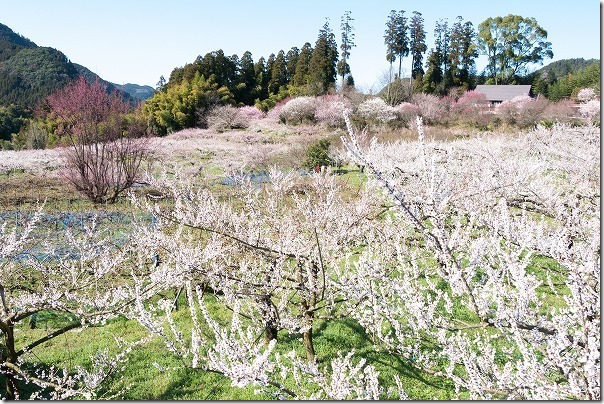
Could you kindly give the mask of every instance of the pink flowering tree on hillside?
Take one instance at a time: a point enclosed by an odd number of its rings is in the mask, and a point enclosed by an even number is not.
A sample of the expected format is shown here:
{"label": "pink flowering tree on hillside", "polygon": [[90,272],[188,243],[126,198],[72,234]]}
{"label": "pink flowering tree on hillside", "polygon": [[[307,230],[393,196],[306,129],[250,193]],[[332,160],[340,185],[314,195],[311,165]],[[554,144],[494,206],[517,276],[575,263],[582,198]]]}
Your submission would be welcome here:
{"label": "pink flowering tree on hillside", "polygon": [[457,120],[460,123],[469,125],[480,128],[486,128],[493,118],[493,114],[490,113],[490,104],[486,99],[486,95],[475,91],[467,91],[455,102],[452,104],[451,109],[452,118]]}
{"label": "pink flowering tree on hillside", "polygon": [[122,192],[131,187],[140,173],[143,161],[149,154],[148,141],[146,137],[147,126],[142,117],[131,113],[131,106],[116,92],[109,94],[103,85],[97,81],[93,83],[87,82],[81,77],[48,97],[45,102],[50,118],[58,123],[57,133],[67,145],[64,157],[66,166],[65,178],[94,203],[114,202]]}
{"label": "pink flowering tree on hillside", "polygon": [[351,108],[351,103],[349,99],[335,95],[325,95],[318,98],[317,103],[317,107],[315,113],[315,118],[317,122],[332,127],[345,127],[345,123],[343,117],[343,112],[347,109]]}
{"label": "pink flowering tree on hillside", "polygon": [[496,106],[496,112],[503,122],[520,127],[525,129],[534,126],[539,123],[550,103],[546,98],[533,98],[527,95],[519,95]]}
{"label": "pink flowering tree on hillside", "polygon": [[447,122],[449,115],[451,104],[451,99],[448,97],[440,97],[430,94],[419,93],[413,95],[410,102],[414,104],[419,108],[420,113],[419,114],[424,120],[425,124],[435,124]]}

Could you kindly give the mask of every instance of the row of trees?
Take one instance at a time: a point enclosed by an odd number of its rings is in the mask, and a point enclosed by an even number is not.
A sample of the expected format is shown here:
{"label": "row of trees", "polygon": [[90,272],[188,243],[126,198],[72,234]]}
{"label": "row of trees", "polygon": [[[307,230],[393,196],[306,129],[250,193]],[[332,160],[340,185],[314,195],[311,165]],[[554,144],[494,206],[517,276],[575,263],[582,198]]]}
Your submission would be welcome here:
{"label": "row of trees", "polygon": [[[193,63],[173,69],[167,83],[162,76],[158,84],[156,96],[148,101],[146,108],[152,124],[161,134],[195,125],[204,125],[204,114],[208,98],[236,105],[255,105],[265,112],[286,96],[319,95],[334,91],[337,77],[341,77],[342,89],[355,84],[348,61],[355,44],[351,13],[347,10],[341,19],[341,41],[339,54],[336,38],[327,21],[320,30],[314,46],[307,42],[302,48],[292,47],[287,53],[283,50],[254,62],[252,54],[247,50],[240,59],[237,55],[227,56],[221,49],[197,58]],[[451,27],[446,20],[438,20],[434,32],[436,45],[430,52],[424,68],[423,58],[427,50],[423,15],[415,10],[408,20],[404,10],[398,11],[392,10],[387,20],[384,41],[387,51],[386,57],[391,66],[385,98],[392,105],[405,100],[395,88],[408,87],[407,96],[416,91],[444,95],[453,87],[472,89],[479,79],[476,73],[475,60],[481,52],[489,57],[488,77],[479,80],[499,84],[518,82],[530,63],[539,63],[545,58],[553,56],[550,43],[546,41],[547,33],[534,19],[511,15],[487,19],[481,23],[476,31],[472,23],[459,16]],[[403,59],[411,54],[412,63],[409,85],[402,83]],[[220,89],[220,96],[207,94],[200,98],[193,89],[203,81],[208,88]],[[398,72],[393,83],[393,65],[398,59]]]}
{"label": "row of trees", "polygon": [[575,97],[582,88],[592,88],[600,93],[600,79],[601,69],[599,61],[596,60],[586,61],[582,59],[576,59],[578,65],[586,64],[585,66],[565,72],[561,74],[557,74],[550,69],[544,74],[537,73],[530,75],[536,77],[532,80],[533,86],[533,91],[544,96],[553,101],[557,101],[566,98]]}
{"label": "row of trees", "polygon": [[287,52],[281,50],[276,54],[272,54],[266,59],[262,56],[255,63],[250,51],[246,51],[240,59],[237,55],[228,56],[221,50],[211,52],[202,57],[200,55],[193,63],[172,70],[167,84],[162,76],[157,87],[157,92],[166,92],[172,87],[177,86],[186,81],[191,82],[197,73],[220,87],[225,87],[231,93],[235,103],[249,105],[284,93],[317,95],[327,93],[335,84],[338,72],[343,78],[350,74],[350,68],[347,62],[350,55],[350,49],[354,46],[350,11],[342,19],[342,59],[338,65],[338,47],[335,37],[327,20],[321,29],[314,47],[307,41],[301,48],[293,47]]}
{"label": "row of trees", "polygon": [[221,50],[210,52],[203,57],[199,56],[194,62],[172,71],[168,83],[162,76],[158,82],[155,96],[145,102],[144,108],[151,126],[160,134],[194,126],[205,127],[207,110],[216,105],[256,105],[261,111],[267,111],[279,101],[288,96],[325,94],[335,87],[337,73],[353,85],[350,67],[347,61],[354,43],[351,12],[347,12],[342,18],[342,54],[340,62],[337,42],[327,20],[321,29],[314,46],[307,42],[301,49],[293,47],[286,53],[282,50],[266,59],[262,56],[255,63],[250,51],[246,51],[240,59],[237,55],[228,56]]}
{"label": "row of trees", "polygon": [[422,14],[414,10],[412,17],[408,21],[404,10],[397,11],[392,10],[387,20],[384,40],[387,50],[386,59],[391,65],[388,89],[388,98],[390,98],[390,85],[392,81],[392,64],[398,57],[399,63],[397,78],[402,78],[402,58],[412,55],[411,76],[416,82],[414,90],[445,95],[451,87],[473,88],[478,79],[474,60],[481,54],[487,55],[489,63],[480,81],[489,84],[510,84],[519,82],[530,64],[540,63],[546,58],[552,58],[551,43],[547,41],[547,31],[540,27],[534,18],[526,18],[511,14],[504,17],[489,18],[482,22],[476,30],[471,22],[464,22],[463,17],[459,16],[451,27],[446,19],[437,20],[434,30],[435,46],[430,50],[425,66],[427,70],[423,70],[423,57],[427,49],[425,42],[426,36]]}

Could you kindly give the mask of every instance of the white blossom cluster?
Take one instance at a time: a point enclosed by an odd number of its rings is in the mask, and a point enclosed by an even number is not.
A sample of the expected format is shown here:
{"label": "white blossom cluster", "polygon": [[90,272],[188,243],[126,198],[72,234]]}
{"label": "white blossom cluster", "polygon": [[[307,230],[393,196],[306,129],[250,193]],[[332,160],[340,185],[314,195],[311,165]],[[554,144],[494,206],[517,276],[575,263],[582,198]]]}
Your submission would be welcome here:
{"label": "white blossom cluster", "polygon": [[386,123],[397,118],[397,110],[393,107],[389,106],[382,98],[374,97],[362,102],[357,108],[357,114],[362,117],[369,120],[374,120],[380,123]]}
{"label": "white blossom cluster", "polygon": [[[386,390],[377,384],[377,370],[349,353],[326,365],[317,364],[312,341],[314,319],[354,318],[367,332],[376,348],[400,357],[423,372],[452,380],[460,397],[491,399],[596,399],[600,398],[599,227],[599,134],[596,128],[555,125],[551,130],[540,127],[520,135],[438,142],[426,138],[421,117],[417,119],[418,141],[363,145],[345,114],[349,134],[342,139],[355,164],[365,166],[370,174],[369,183],[353,198],[345,197],[334,175],[315,174],[304,180],[296,174],[273,170],[266,185],[258,188],[242,175],[228,201],[203,188],[197,188],[172,176],[154,180],[154,185],[175,201],[171,208],[143,201],[136,201],[158,218],[159,227],[140,232],[140,244],[161,252],[162,260],[147,280],[156,288],[184,287],[198,300],[189,302],[192,317],[197,319],[188,344],[177,334],[162,337],[179,347],[182,356],[190,358],[190,365],[229,375],[235,386],[260,385],[259,391],[275,391],[278,397],[317,398],[362,398],[407,397],[399,379]],[[234,310],[230,326],[220,326],[203,309],[203,292],[210,289],[219,303]],[[301,334],[307,358],[279,355],[275,348],[276,333]],[[211,333],[203,349],[199,338],[209,326]]]}
{"label": "white blossom cluster", "polygon": [[[451,381],[455,387],[455,398],[498,399],[600,399],[600,131],[591,125],[579,128],[557,124],[548,129],[542,127],[512,136],[499,135],[438,143],[425,135],[423,118],[416,118],[418,140],[381,144],[358,135],[345,113],[348,134],[341,139],[353,162],[366,168],[368,182],[360,186],[348,185],[332,173],[301,174],[272,169],[265,184],[255,184],[245,172],[235,175],[229,190],[219,194],[173,172],[148,180],[157,192],[151,198],[132,197],[133,203],[153,218],[152,224],[139,222],[127,246],[117,247],[93,221],[82,234],[64,233],[75,254],[49,262],[16,259],[25,248],[40,212],[19,232],[0,224],[0,283],[3,374],[15,380],[26,380],[51,389],[57,398],[94,398],[106,378],[123,368],[131,345],[115,356],[100,351],[88,369],[65,370],[22,365],[46,338],[16,348],[13,327],[41,310],[56,310],[77,319],[61,333],[90,324],[100,324],[121,313],[139,322],[187,367],[224,374],[236,388],[250,386],[279,398],[318,399],[407,399],[401,378],[380,381],[377,367],[354,351],[341,352],[329,361],[322,360],[313,343],[317,320],[352,319],[362,327],[376,350],[393,355],[422,372]],[[284,354],[279,345],[284,335],[299,340],[301,351]],[[185,294],[187,310],[175,316],[178,301],[166,298],[168,290]],[[209,309],[209,303],[221,308],[220,317]],[[184,328],[177,317],[185,315],[189,320]]]}
{"label": "white blossom cluster", "polygon": [[[116,356],[101,352],[91,357],[91,368],[66,369],[48,368],[43,364],[36,364],[36,351],[47,341],[70,331],[95,324],[100,325],[119,314],[129,303],[134,295],[130,290],[129,255],[125,248],[117,248],[102,230],[96,227],[96,220],[85,224],[85,229],[76,235],[68,229],[63,236],[70,247],[70,252],[52,251],[52,246],[41,246],[49,260],[22,253],[29,251],[32,243],[41,243],[30,235],[39,222],[42,206],[22,229],[10,229],[7,222],[0,223],[0,319],[0,372],[7,380],[7,386],[12,386],[5,393],[5,398],[18,399],[20,393],[19,384],[25,381],[49,390],[50,397],[58,399],[75,398],[97,398],[98,389],[104,380],[122,369],[132,346],[121,346]],[[24,342],[19,334],[26,320],[34,325],[36,315],[43,310],[49,310],[72,319],[70,323],[57,330],[50,329],[36,339]],[[35,394],[31,398],[41,398]]]}
{"label": "white blossom cluster", "polygon": [[[349,302],[366,300],[364,304],[349,306],[354,315],[383,346],[416,362],[422,368],[444,375],[454,381],[459,391],[468,391],[473,398],[554,399],[599,399],[600,395],[599,228],[599,132],[594,127],[576,128],[557,124],[552,130],[538,128],[519,137],[479,139],[446,143],[402,143],[385,145],[373,144],[369,150],[361,150],[355,142],[353,132],[345,141],[349,150],[373,172],[377,183],[395,202],[400,214],[378,233],[376,242],[345,272],[349,279],[341,279],[342,285],[348,285]],[[426,337],[439,348],[428,351],[421,346]],[[547,295],[556,297],[556,304],[551,304]],[[438,365],[450,363],[444,372]]]}
{"label": "white blossom cluster", "polygon": [[302,96],[293,98],[286,102],[279,111],[279,117],[283,122],[296,124],[304,122],[313,121],[315,117],[315,111],[317,107],[317,101],[316,97]]}

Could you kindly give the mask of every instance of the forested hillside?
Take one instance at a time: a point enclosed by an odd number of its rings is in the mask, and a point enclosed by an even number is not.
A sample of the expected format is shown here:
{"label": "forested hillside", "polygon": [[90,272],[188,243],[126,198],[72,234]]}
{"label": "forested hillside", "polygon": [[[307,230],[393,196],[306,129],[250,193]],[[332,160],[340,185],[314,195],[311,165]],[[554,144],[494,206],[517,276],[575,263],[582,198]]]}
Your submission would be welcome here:
{"label": "forested hillside", "polygon": [[596,59],[572,58],[574,59],[566,59],[555,61],[535,71],[535,74],[541,76],[551,76],[561,78],[571,73],[583,70],[588,67],[595,64],[599,64],[600,60]]}
{"label": "forested hillside", "polygon": [[49,47],[40,47],[28,39],[14,32],[7,25],[0,24],[0,106],[15,104],[24,108],[33,108],[37,102],[75,78],[82,75],[90,82],[98,80],[110,90],[119,90],[124,92],[126,98],[131,101],[149,98],[153,93],[153,89],[148,86],[139,86],[135,84],[128,84],[124,86],[119,86],[104,80],[84,66],[72,62],[59,50]]}
{"label": "forested hillside", "polygon": [[128,83],[124,85],[114,84],[116,88],[128,94],[135,99],[140,100],[144,100],[152,97],[154,93],[154,89],[150,86],[142,85],[144,86]]}
{"label": "forested hillside", "polygon": [[57,50],[47,47],[37,47],[33,48],[22,48],[10,58],[0,63],[0,104],[15,104],[27,107],[33,107],[38,101],[64,85],[72,79],[78,76],[78,72],[76,68],[67,58],[64,54]]}
{"label": "forested hillside", "polygon": [[[96,74],[85,67],[72,62],[59,50],[49,47],[40,47],[28,39],[16,33],[5,25],[0,24],[0,140],[10,141],[12,134],[18,133],[24,123],[32,116],[32,112],[40,101],[75,78],[83,76],[88,82],[99,81],[110,91],[123,91],[124,98],[130,102],[135,103],[152,95],[153,89],[148,86],[142,87],[134,85],[124,86],[123,89],[101,78]],[[134,96],[129,95],[130,91],[135,92]]]}
{"label": "forested hillside", "polygon": [[582,58],[565,59],[553,62],[529,75],[529,83],[534,85],[533,91],[541,94],[553,101],[557,101],[561,99],[576,96],[578,91],[584,88],[592,88],[599,91],[600,87],[600,60],[596,59],[592,59],[586,60]]}

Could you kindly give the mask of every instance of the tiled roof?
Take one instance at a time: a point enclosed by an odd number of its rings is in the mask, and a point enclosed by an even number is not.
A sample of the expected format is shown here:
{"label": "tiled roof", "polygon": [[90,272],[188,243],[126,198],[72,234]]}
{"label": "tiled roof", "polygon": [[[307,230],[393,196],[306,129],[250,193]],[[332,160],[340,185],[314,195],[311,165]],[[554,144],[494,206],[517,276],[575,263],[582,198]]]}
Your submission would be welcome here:
{"label": "tiled roof", "polygon": [[530,96],[531,85],[477,85],[475,91],[485,94],[488,101],[497,101],[499,102],[511,99],[517,96],[522,95],[526,95]]}

